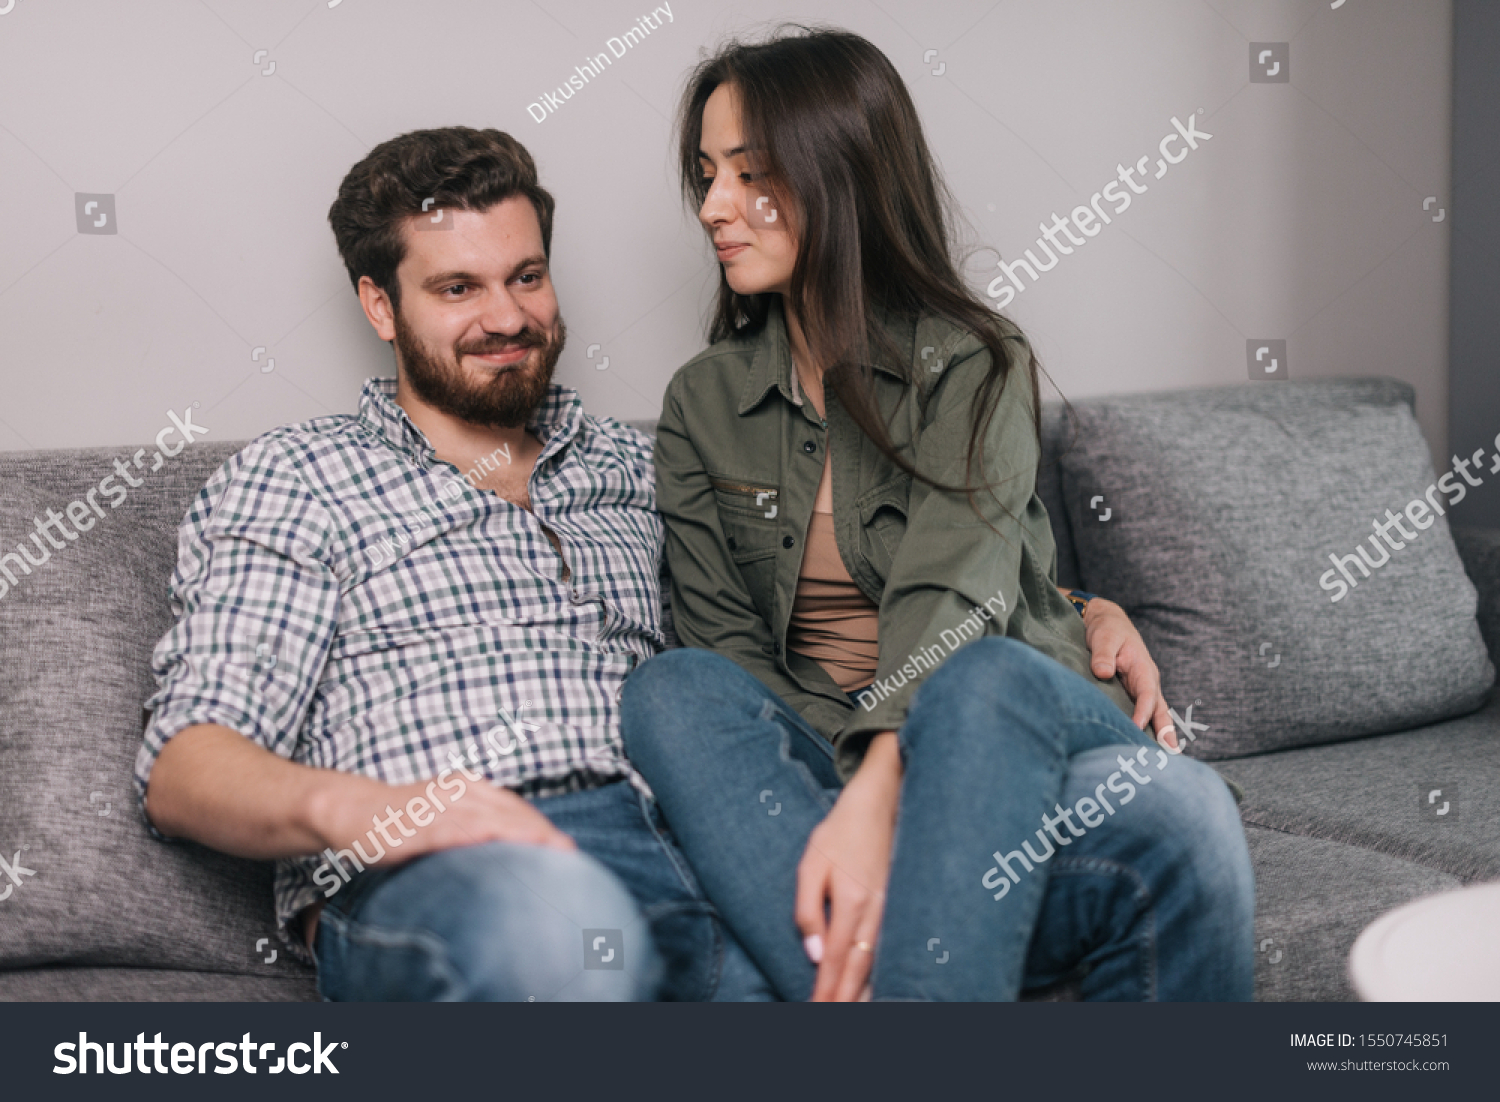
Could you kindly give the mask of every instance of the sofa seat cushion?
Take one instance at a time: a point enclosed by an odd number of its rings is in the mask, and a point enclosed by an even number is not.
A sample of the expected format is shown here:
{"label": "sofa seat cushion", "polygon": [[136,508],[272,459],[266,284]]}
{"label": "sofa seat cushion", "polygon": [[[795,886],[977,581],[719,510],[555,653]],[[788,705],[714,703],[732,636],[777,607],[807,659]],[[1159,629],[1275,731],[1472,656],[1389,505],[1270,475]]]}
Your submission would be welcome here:
{"label": "sofa seat cushion", "polygon": [[313,974],[286,976],[252,976],[227,973],[98,967],[53,967],[0,972],[0,1002],[168,1002],[173,1001],[262,1002],[319,1001]]}
{"label": "sofa seat cushion", "polygon": [[1500,691],[1481,712],[1412,731],[1217,763],[1218,772],[1243,786],[1242,819],[1248,824],[1358,846],[1440,870],[1467,882],[1500,878],[1500,695]]}
{"label": "sofa seat cushion", "polygon": [[1380,915],[1412,899],[1461,886],[1459,878],[1428,866],[1358,847],[1246,825],[1246,837],[1256,877],[1256,940],[1255,997],[1257,1001],[1352,1001],[1355,997],[1346,972],[1349,953],[1359,933]]}
{"label": "sofa seat cushion", "polygon": [[[1063,487],[1084,588],[1118,601],[1136,622],[1160,669],[1167,702],[1180,711],[1193,702],[1211,725],[1188,751],[1199,758],[1220,759],[1409,729],[1473,711],[1482,705],[1496,674],[1476,620],[1477,594],[1454,544],[1446,517],[1432,511],[1451,500],[1438,483],[1465,489],[1457,476],[1438,478],[1413,413],[1411,386],[1391,379],[1340,379],[1274,383],[1078,401],[1078,441],[1060,457]],[[1500,493],[1487,455],[1469,493]],[[1396,516],[1414,538],[1388,526],[1390,544],[1377,537],[1371,520],[1389,526]]]}

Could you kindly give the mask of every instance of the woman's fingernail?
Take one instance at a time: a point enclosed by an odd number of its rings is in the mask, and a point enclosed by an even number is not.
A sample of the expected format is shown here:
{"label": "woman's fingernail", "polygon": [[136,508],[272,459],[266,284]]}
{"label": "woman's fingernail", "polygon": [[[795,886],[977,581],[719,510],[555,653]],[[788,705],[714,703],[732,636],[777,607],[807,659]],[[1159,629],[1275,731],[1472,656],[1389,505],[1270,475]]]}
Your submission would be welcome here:
{"label": "woman's fingernail", "polygon": [[810,960],[816,964],[820,964],[823,954],[823,941],[819,935],[810,935],[804,939],[804,948]]}

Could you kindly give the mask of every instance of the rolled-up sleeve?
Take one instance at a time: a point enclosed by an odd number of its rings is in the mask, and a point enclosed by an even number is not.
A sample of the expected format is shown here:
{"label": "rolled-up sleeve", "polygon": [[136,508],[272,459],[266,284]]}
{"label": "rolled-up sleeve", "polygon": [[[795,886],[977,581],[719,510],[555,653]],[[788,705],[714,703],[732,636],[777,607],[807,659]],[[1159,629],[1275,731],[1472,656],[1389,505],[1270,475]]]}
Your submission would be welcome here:
{"label": "rolled-up sleeve", "polygon": [[330,563],[330,546],[335,527],[329,509],[312,494],[274,438],[262,438],[226,461],[200,492],[179,529],[178,560],[167,592],[175,622],[153,651],[152,668],[157,688],[144,707],[150,714],[136,762],[135,779],[145,824],[159,837],[146,814],[145,795],[153,766],[166,743],[181,730],[199,724],[217,724],[231,729],[283,758],[294,758],[304,720],[337,631],[341,585]]}

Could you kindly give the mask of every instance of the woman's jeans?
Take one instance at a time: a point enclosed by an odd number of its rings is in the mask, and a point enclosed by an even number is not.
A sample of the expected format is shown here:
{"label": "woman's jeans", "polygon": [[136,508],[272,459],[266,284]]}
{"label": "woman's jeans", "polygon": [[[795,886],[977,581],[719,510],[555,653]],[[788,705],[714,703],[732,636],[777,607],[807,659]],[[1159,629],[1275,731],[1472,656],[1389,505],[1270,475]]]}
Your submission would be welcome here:
{"label": "woman's jeans", "polygon": [[624,780],[599,787],[532,801],[579,849],[571,852],[530,844],[491,842],[445,849],[396,866],[375,866],[357,874],[327,902],[315,937],[319,993],[329,1001],[460,1001],[771,1000],[776,996],[705,899],[684,859],[665,832],[657,808]]}
{"label": "woman's jeans", "polygon": [[[1249,1000],[1253,991],[1253,877],[1241,822],[1230,789],[1208,765],[1159,749],[1097,686],[1033,648],[1009,638],[989,637],[963,646],[920,685],[898,738],[905,769],[886,902],[871,978],[873,998],[900,1000],[1013,1000],[1024,990],[1077,979],[1084,998],[1099,1000]],[[816,977],[793,919],[797,868],[811,834],[840,793],[830,745],[776,695],[729,659],[703,649],[668,650],[642,665],[626,683],[622,705],[626,752],[651,785],[668,823],[716,909],[783,999],[807,1000]]]}

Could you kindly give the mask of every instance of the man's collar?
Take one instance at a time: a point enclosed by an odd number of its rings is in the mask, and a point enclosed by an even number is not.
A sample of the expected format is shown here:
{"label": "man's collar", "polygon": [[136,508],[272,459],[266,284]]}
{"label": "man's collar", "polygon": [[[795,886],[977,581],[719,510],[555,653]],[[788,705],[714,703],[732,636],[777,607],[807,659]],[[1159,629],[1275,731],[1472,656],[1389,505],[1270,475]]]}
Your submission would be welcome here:
{"label": "man's collar", "polygon": [[[766,321],[756,345],[751,365],[737,411],[742,415],[757,407],[773,387],[779,390],[789,404],[800,405],[792,386],[792,364],[782,296],[774,293],[771,299]],[[877,306],[870,308],[876,323],[882,326],[906,363],[911,363],[914,351],[915,324],[913,320],[895,315]],[[894,366],[877,360],[875,370],[905,382],[907,376]]]}
{"label": "man's collar", "polygon": [[[360,398],[359,421],[390,446],[414,460],[425,469],[435,461],[435,451],[425,435],[396,401],[397,379],[376,376],[365,381]],[[565,446],[578,432],[583,422],[583,405],[576,390],[554,383],[549,385],[547,396],[525,427],[543,443],[543,451],[538,462]]]}

